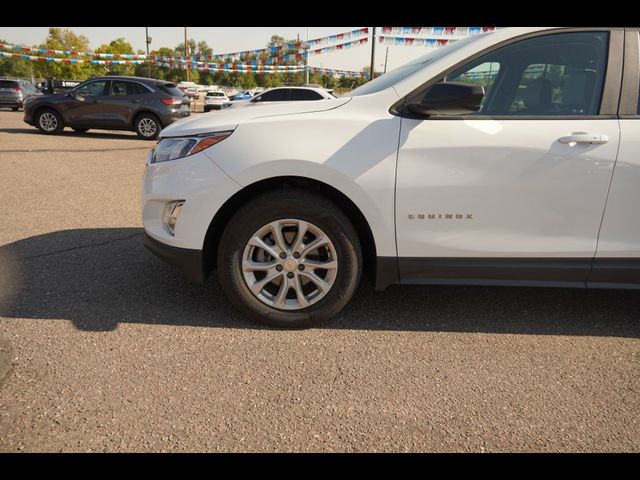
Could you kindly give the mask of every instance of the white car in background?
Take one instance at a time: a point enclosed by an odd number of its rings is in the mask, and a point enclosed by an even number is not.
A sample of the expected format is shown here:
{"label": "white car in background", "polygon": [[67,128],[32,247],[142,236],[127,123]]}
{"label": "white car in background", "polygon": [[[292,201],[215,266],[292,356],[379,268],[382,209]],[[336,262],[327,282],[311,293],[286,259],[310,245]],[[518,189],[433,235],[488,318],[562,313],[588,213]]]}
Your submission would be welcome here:
{"label": "white car in background", "polygon": [[270,89],[256,96],[247,101],[248,104],[253,105],[275,102],[294,101],[334,100],[336,97],[331,91],[323,88],[311,87],[288,87],[278,87]]}
{"label": "white car in background", "polygon": [[205,94],[204,100],[204,112],[208,112],[213,109],[218,110],[224,109],[225,105],[230,105],[230,101],[224,92],[220,91],[210,91]]}
{"label": "white car in background", "polygon": [[[200,283],[216,268],[220,285],[231,302],[246,316],[265,324],[288,327],[307,327],[335,316],[352,297],[363,271],[379,290],[391,284],[496,285],[595,288],[640,288],[640,137],[638,28],[522,28],[518,27],[467,37],[425,55],[367,83],[342,97],[320,101],[277,101],[259,108],[224,109],[219,115],[202,115],[181,120],[163,129],[156,147],[148,153],[142,198],[147,247]],[[458,289],[448,301],[464,302],[465,291]],[[426,309],[431,291],[424,289]]]}

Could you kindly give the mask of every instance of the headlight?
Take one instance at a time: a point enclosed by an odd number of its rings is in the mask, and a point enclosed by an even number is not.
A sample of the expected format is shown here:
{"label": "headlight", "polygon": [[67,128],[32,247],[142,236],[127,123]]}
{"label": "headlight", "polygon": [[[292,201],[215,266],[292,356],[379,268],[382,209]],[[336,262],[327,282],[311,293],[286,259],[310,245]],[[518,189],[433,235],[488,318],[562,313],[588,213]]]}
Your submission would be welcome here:
{"label": "headlight", "polygon": [[152,159],[152,163],[157,163],[176,159],[195,154],[220,142],[231,135],[234,131],[225,131],[221,132],[211,133],[185,137],[170,137],[162,138],[155,147]]}

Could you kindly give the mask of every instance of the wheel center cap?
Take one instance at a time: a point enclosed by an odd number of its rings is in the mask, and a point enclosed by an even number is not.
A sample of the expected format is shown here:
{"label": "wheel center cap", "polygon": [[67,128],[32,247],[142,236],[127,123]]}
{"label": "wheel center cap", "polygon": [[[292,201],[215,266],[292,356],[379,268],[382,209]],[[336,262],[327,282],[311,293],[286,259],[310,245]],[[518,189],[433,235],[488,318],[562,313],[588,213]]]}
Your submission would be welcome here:
{"label": "wheel center cap", "polygon": [[297,268],[297,262],[293,259],[288,259],[283,263],[283,267],[285,271],[290,272],[295,271]]}

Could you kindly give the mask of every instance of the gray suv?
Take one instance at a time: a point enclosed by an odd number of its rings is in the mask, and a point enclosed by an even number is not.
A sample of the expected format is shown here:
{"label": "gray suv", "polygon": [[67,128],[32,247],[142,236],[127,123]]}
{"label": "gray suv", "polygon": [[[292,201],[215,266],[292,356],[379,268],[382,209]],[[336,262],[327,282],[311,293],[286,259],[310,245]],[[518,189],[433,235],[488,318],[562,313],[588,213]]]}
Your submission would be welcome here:
{"label": "gray suv", "polygon": [[162,129],[176,120],[190,115],[190,101],[173,83],[147,78],[110,76],[93,78],[82,83],[68,92],[31,98],[24,103],[24,120],[27,124],[35,126],[44,134],[60,134],[66,125],[79,132],[85,132],[90,129],[128,130],[135,131],[139,137],[146,139],[155,139]]}
{"label": "gray suv", "polygon": [[0,79],[0,107],[8,107],[15,111],[22,107],[26,99],[40,94],[32,84],[27,81],[21,80],[12,80]]}

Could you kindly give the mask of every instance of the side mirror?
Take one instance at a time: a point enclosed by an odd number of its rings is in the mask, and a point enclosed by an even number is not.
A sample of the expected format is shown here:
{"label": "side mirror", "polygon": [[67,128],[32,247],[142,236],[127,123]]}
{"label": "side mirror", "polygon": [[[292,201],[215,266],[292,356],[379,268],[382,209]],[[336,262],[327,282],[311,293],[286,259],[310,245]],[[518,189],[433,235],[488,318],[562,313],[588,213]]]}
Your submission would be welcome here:
{"label": "side mirror", "polygon": [[83,101],[83,103],[86,99],[86,98],[73,92],[70,92],[66,94],[66,95],[78,101]]}
{"label": "side mirror", "polygon": [[480,110],[482,101],[484,96],[484,87],[480,85],[457,82],[452,82],[433,84],[419,102],[410,103],[405,107],[413,114],[426,117],[434,115],[462,115],[476,112]]}

